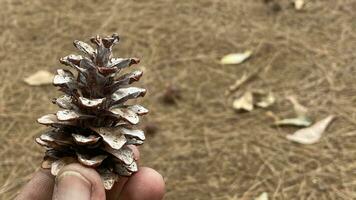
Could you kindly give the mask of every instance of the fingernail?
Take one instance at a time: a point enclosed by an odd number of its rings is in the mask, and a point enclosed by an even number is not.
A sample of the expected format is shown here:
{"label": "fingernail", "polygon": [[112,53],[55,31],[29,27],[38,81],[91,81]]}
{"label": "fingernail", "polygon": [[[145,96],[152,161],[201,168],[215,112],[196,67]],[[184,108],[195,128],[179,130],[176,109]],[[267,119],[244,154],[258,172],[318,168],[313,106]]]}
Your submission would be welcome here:
{"label": "fingernail", "polygon": [[75,199],[78,200],[86,200],[91,198],[91,185],[90,181],[77,171],[65,171],[58,176],[57,175],[54,195],[54,199],[59,200]]}

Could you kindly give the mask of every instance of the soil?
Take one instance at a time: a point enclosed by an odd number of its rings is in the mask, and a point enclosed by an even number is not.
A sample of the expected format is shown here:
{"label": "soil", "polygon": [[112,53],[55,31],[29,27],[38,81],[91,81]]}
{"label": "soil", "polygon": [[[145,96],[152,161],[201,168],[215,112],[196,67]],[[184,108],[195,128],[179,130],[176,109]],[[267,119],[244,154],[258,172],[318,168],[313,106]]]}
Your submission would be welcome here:
{"label": "soil", "polygon": [[[61,67],[57,59],[75,51],[71,41],[76,39],[85,40],[96,34],[110,35],[114,32],[120,33],[121,41],[114,51],[115,56],[142,58],[139,68],[144,70],[144,76],[137,85],[146,87],[149,91],[148,95],[138,101],[150,109],[151,113],[143,120],[143,125],[155,127],[155,134],[149,134],[145,144],[141,147],[142,157],[141,165],[153,167],[164,176],[166,183],[166,199],[204,199],[229,200],[236,199],[251,200],[266,191],[271,199],[348,199],[356,199],[356,81],[356,0],[307,0],[303,10],[296,11],[289,1],[237,0],[136,0],[132,1],[114,0],[105,1],[91,0],[81,1],[11,0],[0,0],[0,113],[0,199],[12,199],[39,166],[44,150],[34,143],[34,138],[47,128],[36,123],[37,117],[58,110],[50,101],[61,94],[54,86],[30,87],[23,82],[24,78],[39,70],[48,70],[52,72]],[[274,121],[267,113],[271,112],[280,117],[291,117],[294,113],[292,106],[286,98],[292,94],[308,109],[313,120],[319,120],[331,114],[337,117],[317,144],[309,145],[297,144],[287,140],[285,136],[294,132],[298,128],[270,126]],[[266,109],[257,109],[247,113],[236,113],[231,106],[231,99],[224,96],[225,90],[244,74],[257,74],[240,89],[272,91],[278,100],[273,106]],[[219,60],[224,54],[253,50],[253,56],[241,65],[220,65]],[[167,88],[172,86],[179,88],[179,97],[170,103],[163,101]]]}

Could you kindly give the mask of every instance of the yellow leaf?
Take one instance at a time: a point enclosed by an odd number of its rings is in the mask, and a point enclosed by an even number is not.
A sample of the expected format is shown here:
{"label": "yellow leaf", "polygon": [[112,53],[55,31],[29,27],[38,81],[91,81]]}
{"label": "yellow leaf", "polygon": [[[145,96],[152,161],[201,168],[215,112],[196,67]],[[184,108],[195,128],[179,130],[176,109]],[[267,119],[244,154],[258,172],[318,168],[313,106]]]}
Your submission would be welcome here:
{"label": "yellow leaf", "polygon": [[301,10],[303,8],[305,3],[304,0],[295,0],[294,3],[295,9],[297,10]]}
{"label": "yellow leaf", "polygon": [[266,192],[261,193],[257,198],[254,199],[257,200],[268,200],[268,193]]}
{"label": "yellow leaf", "polygon": [[300,104],[296,97],[294,96],[288,96],[287,99],[292,103],[293,107],[294,110],[298,117],[306,117],[308,112],[308,108]]}
{"label": "yellow leaf", "polygon": [[263,108],[266,108],[274,104],[276,99],[275,98],[272,92],[269,92],[267,95],[263,96],[262,97],[257,103],[256,101],[256,106]]}
{"label": "yellow leaf", "polygon": [[246,60],[252,55],[252,51],[246,51],[243,53],[235,53],[226,55],[221,59],[220,63],[223,64],[238,64],[242,63]]}
{"label": "yellow leaf", "polygon": [[233,101],[233,107],[235,110],[239,110],[252,111],[254,109],[253,102],[253,96],[251,92],[245,92],[242,96],[238,98]]}
{"label": "yellow leaf", "polygon": [[311,125],[312,124],[312,120],[310,118],[301,116],[300,117],[292,118],[283,119],[281,120],[277,120],[275,123],[276,126],[298,126],[307,127]]}
{"label": "yellow leaf", "polygon": [[313,126],[306,128],[301,129],[290,135],[286,135],[287,139],[298,143],[305,144],[313,144],[319,141],[322,135],[334,118],[335,117],[331,115],[322,120],[315,123]]}
{"label": "yellow leaf", "polygon": [[33,86],[37,86],[51,84],[54,78],[54,74],[51,73],[47,71],[41,70],[24,79],[25,82],[29,85]]}

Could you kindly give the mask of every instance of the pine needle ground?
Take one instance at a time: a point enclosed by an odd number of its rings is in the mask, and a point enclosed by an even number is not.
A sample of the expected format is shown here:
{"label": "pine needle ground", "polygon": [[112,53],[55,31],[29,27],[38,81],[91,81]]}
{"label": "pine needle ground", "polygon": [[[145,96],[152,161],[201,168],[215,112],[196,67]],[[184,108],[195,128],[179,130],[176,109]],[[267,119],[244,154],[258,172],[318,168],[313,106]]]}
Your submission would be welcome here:
{"label": "pine needle ground", "polygon": [[[355,129],[356,121],[356,91],[355,87],[356,67],[355,2],[346,0],[310,0],[304,11],[297,12],[285,1],[279,1],[282,10],[267,5],[262,1],[225,0],[221,1],[212,0],[180,1],[167,0],[109,1],[104,4],[98,1],[8,1],[2,0],[0,44],[0,143],[0,167],[1,199],[12,199],[27,180],[32,172],[39,167],[43,152],[33,139],[46,129],[34,121],[42,114],[56,111],[55,105],[48,107],[51,98],[60,95],[53,90],[53,86],[32,88],[23,83],[23,78],[40,69],[45,69],[55,72],[59,67],[57,59],[73,51],[71,41],[78,38],[86,38],[97,34],[108,35],[117,31],[122,37],[122,45],[116,51],[122,56],[133,56],[142,58],[140,67],[147,70],[141,82],[149,91],[147,97],[141,103],[152,111],[147,121],[157,123],[159,130],[156,135],[148,138],[142,149],[142,165],[152,166],[165,176],[167,187],[166,199],[251,199],[266,191],[272,199],[353,199],[356,195]],[[246,72],[251,73],[258,69],[258,73],[255,79],[244,86],[254,88],[264,88],[272,90],[278,98],[276,105],[269,109],[281,116],[291,115],[293,111],[284,97],[295,94],[301,102],[310,109],[314,118],[322,118],[331,113],[339,116],[318,144],[307,146],[293,144],[285,139],[285,134],[293,132],[295,128],[273,128],[264,110],[241,114],[234,113],[223,95],[225,90]],[[251,49],[255,52],[250,61],[238,66],[222,66],[217,62],[221,56],[234,52],[242,52]],[[174,106],[163,105],[160,100],[161,94],[168,82],[178,84],[182,91],[182,99]]]}

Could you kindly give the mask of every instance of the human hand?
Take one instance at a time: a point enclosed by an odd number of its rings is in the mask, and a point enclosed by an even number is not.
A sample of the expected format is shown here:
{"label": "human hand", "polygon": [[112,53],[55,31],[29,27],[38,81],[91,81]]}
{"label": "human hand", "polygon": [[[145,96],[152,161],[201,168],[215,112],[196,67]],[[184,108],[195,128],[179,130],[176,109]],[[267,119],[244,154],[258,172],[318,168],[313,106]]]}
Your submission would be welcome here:
{"label": "human hand", "polygon": [[[94,169],[85,167],[77,163],[65,166],[59,173],[56,178],[52,176],[49,170],[42,169],[37,172],[30,181],[23,189],[16,200],[48,200],[52,199],[57,200],[119,200],[160,200],[163,198],[165,185],[162,176],[157,172],[151,168],[143,167],[139,168],[139,171],[134,174],[130,177],[122,177],[113,187],[110,191],[105,191],[99,175]],[[136,159],[139,159],[139,153],[136,148],[134,150]]]}

